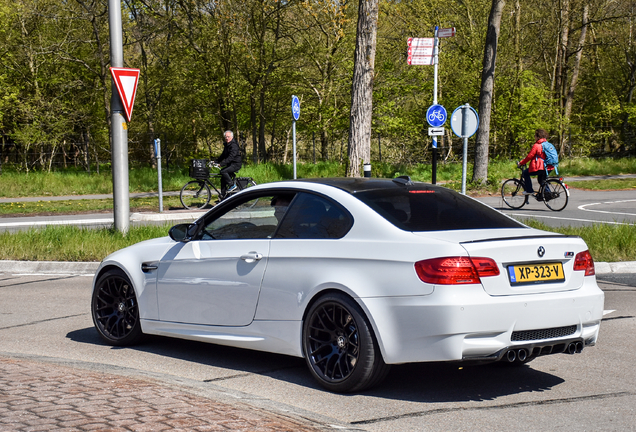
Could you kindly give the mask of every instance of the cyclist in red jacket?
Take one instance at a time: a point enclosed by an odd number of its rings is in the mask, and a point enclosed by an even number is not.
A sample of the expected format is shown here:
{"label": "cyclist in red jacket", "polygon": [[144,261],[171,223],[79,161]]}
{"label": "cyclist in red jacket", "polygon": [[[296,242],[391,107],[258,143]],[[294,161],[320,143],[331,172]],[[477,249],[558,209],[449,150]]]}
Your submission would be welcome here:
{"label": "cyclist in red jacket", "polygon": [[544,161],[547,155],[543,152],[542,143],[547,141],[548,135],[547,131],[543,129],[537,129],[535,132],[535,142],[527,156],[517,164],[519,168],[529,162],[530,162],[529,167],[522,171],[522,175],[525,189],[522,195],[531,195],[535,193],[532,186],[531,176],[537,175],[537,178],[540,185],[544,183],[547,177],[547,172],[553,169],[553,166],[547,164],[547,170]]}

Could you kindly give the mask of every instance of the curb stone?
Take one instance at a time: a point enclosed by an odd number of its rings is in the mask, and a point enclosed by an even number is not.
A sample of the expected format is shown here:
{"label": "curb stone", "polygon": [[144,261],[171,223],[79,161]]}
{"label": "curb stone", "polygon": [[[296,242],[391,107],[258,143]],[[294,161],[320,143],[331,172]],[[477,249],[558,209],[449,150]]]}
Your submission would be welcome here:
{"label": "curb stone", "polygon": [[26,261],[4,260],[0,260],[0,272],[7,273],[29,273],[52,274],[66,274],[89,275],[93,275],[99,266],[100,262],[71,262],[49,261]]}

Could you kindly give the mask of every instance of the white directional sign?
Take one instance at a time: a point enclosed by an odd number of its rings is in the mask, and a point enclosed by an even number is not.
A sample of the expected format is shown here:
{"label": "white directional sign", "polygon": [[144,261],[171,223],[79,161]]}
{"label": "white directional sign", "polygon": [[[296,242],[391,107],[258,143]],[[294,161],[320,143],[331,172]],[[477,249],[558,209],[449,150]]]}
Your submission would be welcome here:
{"label": "white directional sign", "polygon": [[121,100],[125,110],[127,121],[130,121],[132,114],[140,71],[139,69],[110,67],[110,70]]}
{"label": "white directional sign", "polygon": [[411,56],[407,57],[407,64],[410,65],[433,65],[434,63],[434,57],[432,56]]}
{"label": "white directional sign", "polygon": [[445,132],[445,131],[444,127],[429,127],[428,130],[428,135],[431,136],[443,136]]}
{"label": "white directional sign", "polygon": [[432,48],[434,45],[434,38],[408,38],[407,41],[407,45],[410,47],[428,47]]}
{"label": "white directional sign", "polygon": [[434,54],[433,50],[434,46],[434,38],[407,38],[407,65],[434,65]]}
{"label": "white directional sign", "polygon": [[433,54],[433,48],[431,47],[409,47],[407,51],[407,55],[412,56],[432,56]]}
{"label": "white directional sign", "polygon": [[450,28],[439,29],[438,31],[438,35],[437,36],[441,38],[450,37],[454,37],[456,32],[455,26]]}

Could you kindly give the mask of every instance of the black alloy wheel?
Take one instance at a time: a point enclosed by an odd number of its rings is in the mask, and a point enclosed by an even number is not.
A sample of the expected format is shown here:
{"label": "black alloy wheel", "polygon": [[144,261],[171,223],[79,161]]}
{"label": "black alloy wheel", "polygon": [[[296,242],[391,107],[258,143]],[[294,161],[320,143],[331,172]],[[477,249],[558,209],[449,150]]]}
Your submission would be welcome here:
{"label": "black alloy wheel", "polygon": [[93,291],[91,306],[93,322],[100,336],[111,345],[119,346],[130,345],[140,340],[143,334],[141,329],[139,309],[134,289],[126,274],[121,269],[112,269],[104,273],[98,280]]}
{"label": "black alloy wheel", "polygon": [[384,362],[369,323],[359,306],[352,299],[342,294],[336,293],[323,296],[310,307],[303,325],[303,347],[307,363],[312,374],[322,386],[331,391],[340,392],[349,392],[363,390],[379,383],[388,373],[389,367]]}

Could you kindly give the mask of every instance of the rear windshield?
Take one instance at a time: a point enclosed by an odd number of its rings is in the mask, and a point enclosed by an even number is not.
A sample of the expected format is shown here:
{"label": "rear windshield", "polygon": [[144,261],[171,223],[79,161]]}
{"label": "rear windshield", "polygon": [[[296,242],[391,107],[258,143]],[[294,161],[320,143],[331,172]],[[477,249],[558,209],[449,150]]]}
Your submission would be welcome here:
{"label": "rear windshield", "polygon": [[393,188],[371,190],[356,192],[355,196],[397,227],[406,231],[433,231],[475,229],[510,228],[519,228],[525,226],[501,213],[475,200],[448,189],[437,187],[417,186],[413,187]]}

